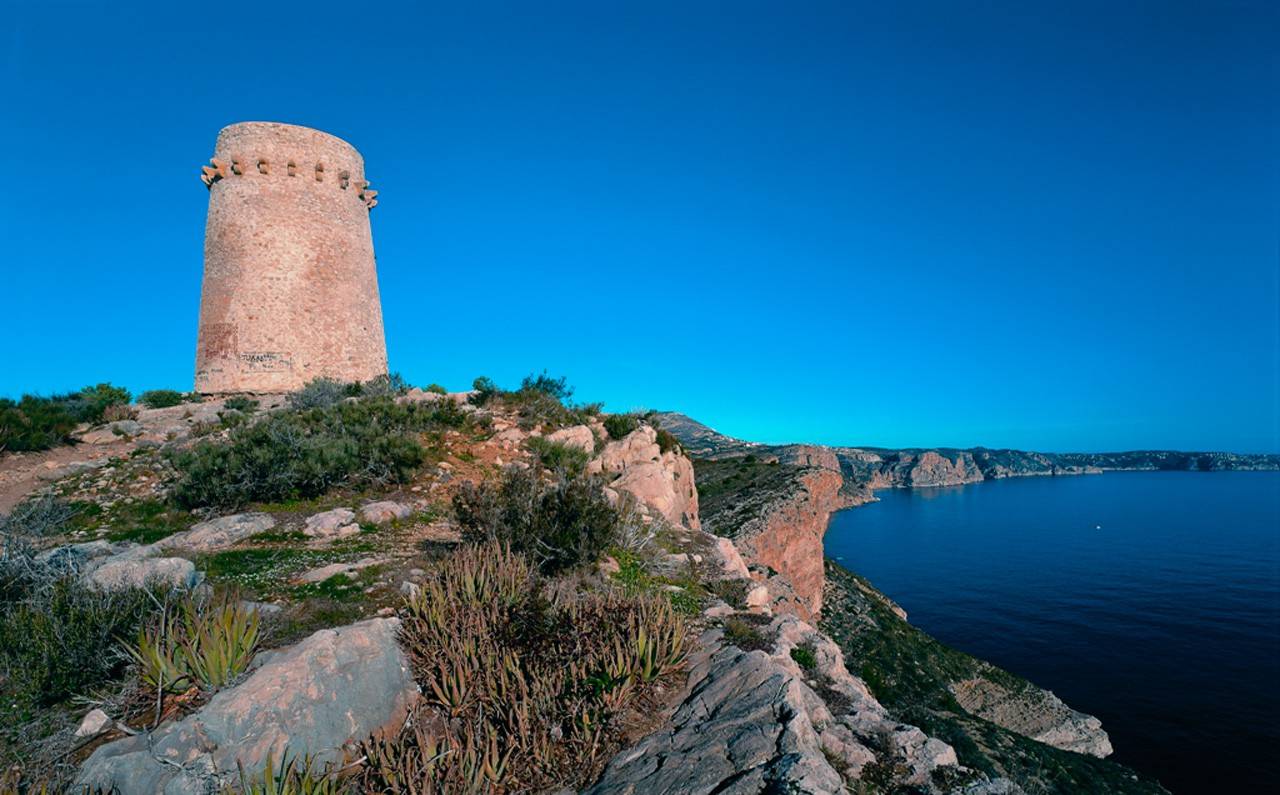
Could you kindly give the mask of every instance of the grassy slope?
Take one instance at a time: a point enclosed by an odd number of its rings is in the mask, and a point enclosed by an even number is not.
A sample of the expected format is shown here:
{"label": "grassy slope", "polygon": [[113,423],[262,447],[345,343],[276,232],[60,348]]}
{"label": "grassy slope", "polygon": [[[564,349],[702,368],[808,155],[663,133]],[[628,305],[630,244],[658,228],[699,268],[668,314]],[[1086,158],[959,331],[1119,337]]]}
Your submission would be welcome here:
{"label": "grassy slope", "polygon": [[943,644],[914,627],[894,613],[888,600],[864,579],[828,560],[826,564],[827,587],[824,598],[822,629],[842,647],[850,670],[864,679],[873,692],[898,720],[919,726],[931,735],[950,743],[957,751],[961,764],[1016,781],[1030,793],[1164,793],[1158,782],[1119,764],[1085,755],[1059,750],[1021,736],[965,712],[950,694],[947,684],[979,674],[1012,688],[1031,687],[1030,683]]}

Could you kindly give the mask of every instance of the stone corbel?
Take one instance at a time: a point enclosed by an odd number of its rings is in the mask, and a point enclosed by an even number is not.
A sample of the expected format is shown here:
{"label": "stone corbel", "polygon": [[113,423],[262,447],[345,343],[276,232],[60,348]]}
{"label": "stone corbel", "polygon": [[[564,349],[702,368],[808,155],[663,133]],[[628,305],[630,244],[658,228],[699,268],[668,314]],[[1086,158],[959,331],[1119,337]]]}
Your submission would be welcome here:
{"label": "stone corbel", "polygon": [[202,166],[201,171],[201,179],[207,188],[211,188],[212,184],[222,179],[227,177],[228,171],[227,163],[217,158],[211,158],[210,165]]}

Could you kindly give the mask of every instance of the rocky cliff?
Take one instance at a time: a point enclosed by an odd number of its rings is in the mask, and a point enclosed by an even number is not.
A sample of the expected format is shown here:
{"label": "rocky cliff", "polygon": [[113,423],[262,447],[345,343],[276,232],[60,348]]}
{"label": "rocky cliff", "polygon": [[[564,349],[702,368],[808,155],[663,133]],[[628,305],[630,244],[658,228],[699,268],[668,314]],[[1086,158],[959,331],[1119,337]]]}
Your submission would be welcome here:
{"label": "rocky cliff", "polygon": [[872,489],[896,486],[919,487],[977,482],[987,478],[1098,471],[1084,462],[1066,462],[1039,454],[951,450],[882,451],[802,445],[767,446],[737,443],[683,417],[663,417],[663,425],[708,456],[695,461],[703,529],[733,539],[755,579],[763,583],[771,609],[815,621],[821,615],[820,628],[841,647],[847,661],[890,715],[952,742],[961,737],[959,765],[1040,791],[1162,791],[1158,784],[1101,759],[1113,751],[1099,720],[1072,709],[1053,694],[1009,673],[944,646],[907,624],[905,613],[866,582],[830,562],[817,564],[830,512],[873,499]]}
{"label": "rocky cliff", "polygon": [[[779,576],[782,581],[773,584],[774,598],[789,602],[796,615],[811,621],[821,610],[823,585],[823,539],[831,513],[850,504],[841,491],[843,480],[838,469],[742,459],[697,462],[696,473],[701,499],[703,528],[715,534],[732,539],[744,559],[765,581]],[[808,456],[797,460],[814,460]]]}
{"label": "rocky cliff", "polygon": [[1007,477],[1094,474],[1106,471],[1199,471],[1280,470],[1280,454],[1241,454],[1221,452],[1136,451],[1105,453],[1048,453],[1001,449],[912,448],[896,450],[870,447],[825,447],[813,445],[761,445],[728,437],[684,415],[670,412],[657,415],[665,428],[677,436],[694,456],[712,459],[750,455],[762,458],[774,457],[783,463],[814,456],[834,455],[844,473],[846,494],[855,495],[879,488],[957,485]]}

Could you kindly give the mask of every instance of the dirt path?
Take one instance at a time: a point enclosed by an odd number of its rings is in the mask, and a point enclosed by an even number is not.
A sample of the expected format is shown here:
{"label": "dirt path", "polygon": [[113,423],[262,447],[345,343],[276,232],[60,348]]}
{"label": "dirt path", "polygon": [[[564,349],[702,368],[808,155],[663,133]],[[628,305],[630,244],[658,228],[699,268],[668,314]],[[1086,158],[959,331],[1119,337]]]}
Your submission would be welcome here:
{"label": "dirt path", "polygon": [[65,445],[47,451],[37,452],[0,453],[0,513],[8,512],[28,495],[51,482],[39,479],[38,475],[55,471],[76,462],[92,461],[126,454],[136,447],[135,443],[123,439],[106,444],[85,444]]}

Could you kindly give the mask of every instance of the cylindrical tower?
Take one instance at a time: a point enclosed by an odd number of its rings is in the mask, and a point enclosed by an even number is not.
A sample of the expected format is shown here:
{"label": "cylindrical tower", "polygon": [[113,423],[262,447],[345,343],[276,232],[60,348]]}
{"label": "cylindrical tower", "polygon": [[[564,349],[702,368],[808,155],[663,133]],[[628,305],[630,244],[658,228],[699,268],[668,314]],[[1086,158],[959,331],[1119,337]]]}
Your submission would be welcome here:
{"label": "cylindrical tower", "polygon": [[210,190],[194,387],[199,393],[280,392],[293,390],[321,375],[345,381],[366,380],[387,372],[387,360],[369,217],[376,200],[365,179],[363,161],[353,146],[334,136],[304,127],[278,123],[249,122],[230,125],[219,132],[211,164],[203,168],[202,179]]}

